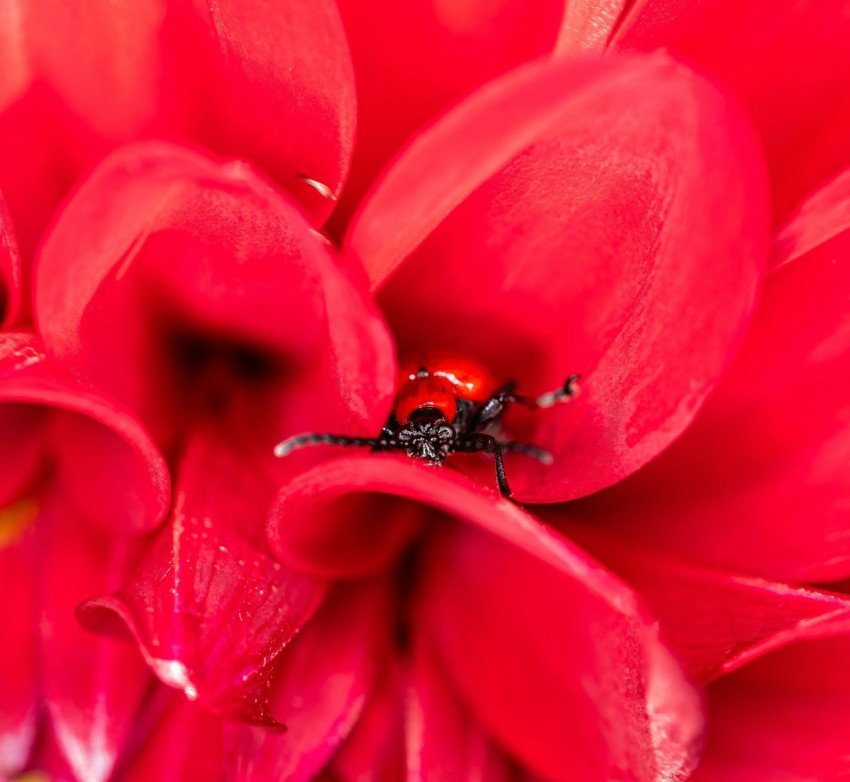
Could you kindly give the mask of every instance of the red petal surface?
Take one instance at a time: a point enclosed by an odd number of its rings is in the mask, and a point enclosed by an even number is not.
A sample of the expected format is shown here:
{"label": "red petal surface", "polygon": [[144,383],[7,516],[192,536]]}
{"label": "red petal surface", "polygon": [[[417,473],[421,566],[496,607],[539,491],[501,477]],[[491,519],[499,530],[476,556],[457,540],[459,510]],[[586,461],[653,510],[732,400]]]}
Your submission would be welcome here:
{"label": "red petal surface", "polygon": [[37,676],[36,635],[37,614],[36,545],[33,523],[39,508],[33,500],[24,500],[0,509],[0,595],[5,596],[0,602],[0,625],[3,629],[0,635],[0,732],[0,780],[6,775],[13,776],[24,767],[33,746],[39,713],[38,702],[40,683]]}
{"label": "red petal surface", "polygon": [[846,615],[829,630],[834,636],[796,643],[770,655],[715,683],[709,690],[711,729],[702,763],[692,779],[698,782],[789,782],[836,782],[847,779],[847,712],[850,705],[850,676],[846,662],[850,653],[850,621]]}
{"label": "red petal surface", "polygon": [[451,780],[487,780],[491,782],[514,782],[513,768],[508,760],[481,725],[461,703],[449,684],[445,671],[441,669],[431,654],[423,649],[418,654],[413,666],[405,713],[405,733],[408,782],[442,779]]}
{"label": "red petal surface", "polygon": [[704,684],[737,669],[747,663],[793,641],[816,636],[835,616],[850,612],[850,600],[843,596],[810,588],[801,588],[760,579],[721,569],[707,567],[640,546],[620,536],[612,537],[592,527],[567,524],[554,513],[544,513],[541,518],[554,524],[571,539],[576,540],[613,570],[638,592],[660,623],[662,635],[691,678]]}
{"label": "red petal surface", "polygon": [[634,0],[576,0],[567,3],[555,51],[559,54],[572,55],[587,52],[598,53],[607,47],[612,36],[618,28],[624,17],[625,12],[632,6]]}
{"label": "red petal surface", "polygon": [[348,218],[375,175],[411,133],[436,115],[440,110],[487,81],[531,59],[546,55],[552,50],[564,12],[565,0],[540,0],[532,5],[518,0],[424,0],[414,3],[399,3],[392,0],[373,0],[367,4],[357,0],[338,0],[351,50],[357,87],[358,132],[351,177],[345,188],[343,199],[333,219],[337,229]]}
{"label": "red petal surface", "polygon": [[582,396],[571,405],[541,413],[517,427],[518,433],[554,453],[556,465],[547,471],[525,457],[508,458],[515,494],[525,501],[557,501],[586,494],[617,481],[658,453],[687,425],[737,348],[757,292],[765,258],[765,216],[762,171],[747,127],[723,95],[660,53],[650,58],[541,64],[522,69],[480,91],[412,143],[374,189],[347,237],[348,251],[364,262],[403,353],[428,348],[470,355],[489,366],[497,378],[520,380],[522,392],[533,395],[559,387],[575,371],[585,376]]}
{"label": "red petal surface", "polygon": [[850,491],[850,428],[850,404],[845,389],[850,370],[850,230],[806,228],[809,213],[805,211],[784,236],[835,235],[770,275],[757,318],[738,362],[689,431],[670,450],[626,483],[587,501],[574,511],[629,536],[637,536],[656,546],[782,580],[832,581],[850,575],[850,538],[846,533]]}
{"label": "red petal surface", "polygon": [[[15,480],[5,476],[0,488],[14,499],[14,490],[24,486],[43,465],[42,456],[46,441],[58,459],[58,478],[63,482],[66,501],[70,501],[88,519],[113,529],[135,531],[150,529],[161,521],[170,501],[170,480],[166,464],[147,433],[134,416],[110,399],[90,389],[83,388],[66,376],[59,373],[45,360],[40,342],[29,334],[4,334],[0,340],[0,401],[14,403],[0,405],[0,429],[5,447],[1,458],[4,466],[8,462]],[[61,409],[48,419],[46,412],[30,405]]]}
{"label": "red petal surface", "polygon": [[37,318],[48,350],[79,376],[102,385],[142,414],[161,442],[170,445],[201,413],[224,406],[230,379],[251,397],[245,417],[235,427],[269,451],[280,436],[321,427],[361,425],[370,430],[384,421],[394,388],[395,371],[390,338],[367,298],[335,263],[331,251],[296,208],[242,163],[219,164],[179,147],[152,144],[126,148],[109,159],[81,188],[58,219],[42,251],[37,268]]}
{"label": "red petal surface", "polygon": [[[582,553],[544,530],[530,531],[547,550],[544,561],[479,531],[458,527],[441,535],[430,550],[423,593],[425,627],[456,685],[480,722],[529,768],[547,778],[577,782],[593,778],[667,779],[685,775],[696,762],[702,731],[700,698],[685,680],[675,660],[657,639],[657,628],[633,606],[631,593]],[[549,564],[560,557],[560,566]]]}
{"label": "red petal surface", "polygon": [[6,327],[16,319],[20,305],[22,279],[20,259],[11,218],[1,192],[0,195],[0,326]]}
{"label": "red petal surface", "polygon": [[359,780],[363,782],[400,782],[404,777],[404,740],[402,727],[403,719],[404,682],[400,665],[391,665],[385,672],[383,679],[366,704],[361,715],[351,733],[335,755],[324,780],[328,782],[343,780]]}
{"label": "red petal surface", "polygon": [[236,724],[227,727],[233,766],[229,779],[261,782],[265,780],[295,782],[313,779],[352,729],[381,669],[387,662],[392,615],[389,610],[387,583],[380,582],[354,587],[347,585],[331,596],[284,653],[272,687],[269,711],[286,727],[286,731]]}
{"label": "red petal surface", "polygon": [[318,196],[298,175],[309,176],[338,192],[349,166],[353,141],[355,110],[353,74],[341,21],[333,0],[275,2],[273,9],[263,0],[222,0],[174,4],[158,0],[101,0],[64,2],[60,0],[4,1],[0,14],[4,29],[0,110],[1,187],[7,192],[28,256],[52,209],[76,176],[117,143],[152,134],[194,140],[223,153],[249,157],[299,193],[318,219],[330,213],[333,202]]}
{"label": "red petal surface", "polygon": [[200,435],[189,445],[178,470],[174,508],[170,522],[153,537],[134,574],[116,595],[89,601],[81,607],[80,617],[87,625],[112,631],[120,617],[134,635],[149,665],[162,681],[183,691],[190,698],[227,717],[258,722],[274,722],[266,707],[273,661],[323,599],[325,585],[288,571],[272,558],[263,538],[264,520],[273,490],[249,457],[231,448],[214,435]]}
{"label": "red petal surface", "polygon": [[844,0],[784,4],[780,12],[770,0],[708,0],[696,4],[687,0],[640,0],[635,5],[613,42],[613,48],[652,50],[660,46],[682,56],[715,75],[741,95],[754,118],[766,148],[770,167],[777,218],[782,219],[805,193],[850,162],[846,141],[850,128],[850,60],[846,55],[850,32],[850,3]]}
{"label": "red petal surface", "polygon": [[[436,470],[410,460],[376,456],[340,459],[308,474],[294,486],[306,494],[322,492],[334,503],[346,488],[355,494],[367,490],[415,499],[494,533],[494,537],[462,526],[443,531],[428,560],[427,583],[423,591],[425,631],[440,652],[478,719],[508,748],[531,767],[556,779],[585,780],[593,769],[632,769],[636,779],[654,779],[656,774],[690,767],[701,728],[699,698],[684,680],[674,660],[660,644],[654,627],[638,608],[629,589],[569,542],[551,533],[520,508],[451,469]],[[296,513],[297,494],[287,498],[285,489],[277,500],[291,502],[287,512]],[[281,547],[274,519],[269,528],[272,547]],[[523,677],[504,675],[521,669]]]}
{"label": "red petal surface", "polygon": [[222,779],[225,766],[225,757],[222,721],[196,704],[191,704],[181,697],[175,700],[168,711],[158,721],[155,730],[139,749],[138,755],[132,757],[122,778],[130,782],[193,782]]}
{"label": "red petal surface", "polygon": [[70,512],[61,492],[51,491],[38,521],[39,559],[37,564],[42,605],[38,626],[41,632],[40,659],[43,666],[44,696],[59,748],[78,778],[87,782],[105,782],[128,743],[136,725],[138,711],[155,682],[134,644],[88,633],[80,627],[73,611],[82,599],[116,588],[122,581],[137,540],[110,537],[89,526],[85,520]]}

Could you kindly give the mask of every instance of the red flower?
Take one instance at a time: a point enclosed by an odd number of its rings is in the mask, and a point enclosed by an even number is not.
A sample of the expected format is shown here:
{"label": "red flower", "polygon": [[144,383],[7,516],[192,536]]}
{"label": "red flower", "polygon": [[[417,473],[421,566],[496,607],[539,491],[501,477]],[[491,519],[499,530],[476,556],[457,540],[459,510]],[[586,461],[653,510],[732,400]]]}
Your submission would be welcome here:
{"label": "red flower", "polygon": [[[26,330],[31,279],[35,335],[6,333],[2,346],[3,515],[0,520],[2,619],[14,641],[0,646],[0,776],[34,768],[80,780],[381,778],[676,779],[710,779],[840,778],[847,746],[839,730],[849,682],[843,671],[850,605],[842,592],[793,585],[846,578],[846,406],[839,381],[846,373],[847,177],[837,178],[792,210],[799,197],[846,164],[839,141],[850,119],[826,98],[850,76],[843,52],[849,34],[838,7],[769,17],[757,1],[736,17],[722,0],[692,6],[664,0],[643,3],[443,4],[355,4],[281,3],[272,17],[256,3],[221,2],[195,11],[176,3],[54,13],[19,12],[6,26],[2,183],[11,208],[0,208],[4,325]],[[397,359],[425,347],[472,355],[499,378],[517,378],[528,392],[549,390],[575,370],[584,376],[582,395],[568,406],[507,419],[508,433],[551,450],[553,467],[509,455],[508,475],[524,510],[494,493],[491,464],[455,455],[440,472],[405,457],[311,449],[275,461],[273,444],[303,430],[375,436],[392,409]],[[414,130],[452,100],[537,54],[652,49],[660,44],[713,76],[708,82],[667,53],[540,61],[489,82],[430,127]],[[319,231],[345,178],[354,149],[353,176],[328,230],[342,237],[339,251]],[[85,166],[101,161],[74,189],[43,234],[51,209]],[[377,169],[412,131],[412,138],[360,201]],[[80,630],[78,615],[87,627],[131,637],[130,645]],[[358,82],[360,139],[354,147],[354,77]],[[770,217],[782,229],[769,250]]]}

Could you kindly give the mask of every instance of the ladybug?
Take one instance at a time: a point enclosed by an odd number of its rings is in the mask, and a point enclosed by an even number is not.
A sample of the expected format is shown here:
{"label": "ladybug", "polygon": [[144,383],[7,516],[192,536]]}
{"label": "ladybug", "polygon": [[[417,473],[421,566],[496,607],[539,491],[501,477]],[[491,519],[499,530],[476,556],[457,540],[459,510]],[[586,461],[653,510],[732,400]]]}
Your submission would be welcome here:
{"label": "ladybug", "polygon": [[364,438],[325,434],[303,434],[288,438],[275,447],[275,456],[283,457],[304,446],[322,444],[369,447],[374,451],[404,451],[410,456],[439,466],[451,452],[494,454],[497,482],[502,497],[511,498],[511,492],[505,473],[503,454],[507,452],[521,453],[548,464],[553,460],[550,453],[534,445],[497,439],[496,434],[499,422],[508,405],[519,404],[532,409],[543,409],[569,400],[577,394],[579,375],[571,375],[559,389],[532,399],[515,393],[516,383],[511,382],[498,386],[484,369],[470,361],[442,355],[433,355],[424,362],[402,366],[393,412],[378,438]]}

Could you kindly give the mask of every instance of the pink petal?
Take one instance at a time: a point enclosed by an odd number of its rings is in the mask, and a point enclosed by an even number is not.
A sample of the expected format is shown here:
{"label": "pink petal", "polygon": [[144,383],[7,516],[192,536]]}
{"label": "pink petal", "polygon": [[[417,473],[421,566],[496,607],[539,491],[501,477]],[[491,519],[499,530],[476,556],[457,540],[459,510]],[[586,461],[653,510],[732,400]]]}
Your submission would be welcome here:
{"label": "pink petal", "polygon": [[115,595],[86,602],[81,608],[81,620],[90,627],[111,630],[126,622],[151,668],[163,682],[175,687],[217,713],[233,719],[274,723],[266,705],[273,662],[316,608],[325,593],[324,584],[290,572],[272,559],[261,534],[273,489],[254,463],[213,434],[198,435],[188,446],[178,470],[173,514],[168,524],[152,538],[133,575]]}
{"label": "pink petal", "polygon": [[151,736],[142,744],[137,755],[132,757],[121,779],[130,782],[195,782],[206,780],[222,779],[225,767],[225,754],[223,740],[223,722],[199,706],[179,697],[158,722]]}
{"label": "pink petal", "polygon": [[405,727],[407,778],[409,782],[439,779],[474,780],[479,779],[491,782],[513,782],[511,763],[483,727],[462,704],[450,686],[445,673],[431,653],[422,648],[415,657],[405,712]]}
{"label": "pink petal", "polygon": [[689,431],[665,454],[627,482],[573,510],[618,532],[684,554],[781,580],[828,581],[850,575],[850,539],[846,534],[850,471],[850,431],[847,426],[850,409],[845,387],[850,370],[850,233],[838,219],[829,230],[819,222],[820,210],[805,211],[784,236],[806,236],[808,216],[813,216],[811,232],[827,240],[783,266],[769,278],[758,315],[738,362]]}
{"label": "pink petal", "polygon": [[458,527],[440,534],[428,554],[423,590],[424,632],[431,638],[457,688],[483,725],[513,754],[538,775],[557,780],[608,778],[655,780],[682,777],[695,765],[703,728],[699,696],[685,680],[675,660],[657,639],[657,627],[636,608],[631,592],[581,552],[542,528],[528,532],[546,552],[545,558],[531,555],[475,530]]}
{"label": "pink petal", "polygon": [[39,655],[43,666],[44,696],[59,749],[78,778],[87,782],[104,782],[109,779],[135,728],[139,710],[155,683],[135,645],[86,632],[79,626],[74,613],[75,606],[84,598],[116,588],[123,578],[137,540],[110,537],[88,526],[85,520],[70,513],[61,493],[53,491],[45,499],[38,526],[39,556],[37,565],[42,606],[38,625],[41,631]]}
{"label": "pink petal", "polygon": [[351,176],[332,220],[339,229],[350,216],[372,179],[412,132],[436,116],[441,110],[482,84],[524,62],[550,53],[564,14],[564,0],[540,0],[532,5],[518,0],[466,0],[461,3],[442,0],[424,0],[414,3],[398,3],[391,0],[373,0],[367,4],[356,0],[338,0],[351,51],[357,85],[358,133]]}
{"label": "pink petal", "polygon": [[781,266],[805,255],[850,230],[850,169],[846,169],[819,189],[814,192],[801,202],[777,235],[774,245],[773,262],[775,266]]}
{"label": "pink petal", "polygon": [[[149,530],[162,520],[170,499],[170,480],[166,464],[145,430],[133,415],[109,398],[91,389],[83,387],[59,372],[45,359],[40,342],[30,334],[7,334],[0,335],[0,402],[13,403],[0,405],[0,432],[7,447],[0,458],[4,465],[9,462],[14,480],[5,475],[0,489],[12,498],[18,488],[24,488],[42,466],[45,442],[49,442],[58,461],[57,473],[64,486],[65,498],[85,517],[106,527],[127,531]],[[47,411],[36,409],[33,405],[60,409],[48,418]]]}
{"label": "pink petal", "polygon": [[233,765],[229,778],[236,780],[285,780],[292,782],[313,779],[352,729],[389,654],[389,632],[392,627],[386,582],[354,587],[346,586],[330,597],[286,651],[272,687],[270,710],[276,719],[287,727],[285,731],[232,723],[226,728]]}
{"label": "pink petal", "polygon": [[633,3],[633,0],[576,0],[567,3],[556,48],[557,54],[572,55],[583,53],[597,53],[606,48]]}
{"label": "pink petal", "polygon": [[20,305],[22,280],[21,264],[12,221],[1,192],[0,193],[0,326],[6,327],[16,319]]}
{"label": "pink petal", "polygon": [[378,183],[349,232],[348,251],[364,262],[403,354],[426,348],[467,354],[489,366],[497,380],[519,379],[523,393],[534,394],[558,388],[573,371],[584,375],[583,395],[572,404],[543,412],[516,425],[517,434],[553,452],[556,466],[548,470],[522,456],[510,461],[517,496],[526,501],[558,501],[586,494],[624,478],[662,450],[686,427],[738,347],[758,289],[765,259],[765,210],[762,172],[749,130],[733,106],[714,89],[661,53],[650,58],[537,64],[490,84],[416,139]]}
{"label": "pink petal", "polygon": [[850,17],[845,0],[824,3],[808,2],[783,5],[781,14],[770,0],[750,0],[743,4],[734,0],[708,0],[696,4],[687,0],[642,0],[636,3],[611,45],[616,50],[630,49],[653,50],[660,46],[695,63],[735,90],[743,99],[758,128],[767,152],[777,217],[782,220],[806,192],[850,162],[850,154],[846,142],[850,127],[850,61],[846,56],[850,30]]}
{"label": "pink petal", "polygon": [[365,705],[362,713],[352,731],[335,755],[329,768],[325,782],[344,780],[358,780],[362,782],[401,782],[404,778],[403,713],[404,683],[400,664],[390,665],[385,671],[385,675]]}
{"label": "pink petal", "polygon": [[703,761],[692,778],[696,782],[808,782],[836,782],[847,779],[847,711],[850,704],[850,678],[845,662],[850,652],[850,617],[845,613],[830,629],[824,628],[823,638],[793,644],[715,683],[709,690],[711,728]]}
{"label": "pink petal", "polygon": [[[345,490],[357,494],[365,490],[414,499],[467,521],[494,535],[459,527],[444,530],[430,549],[423,592],[424,631],[446,660],[450,673],[476,715],[502,744],[538,772],[560,779],[586,778],[591,769],[632,768],[639,779],[651,779],[662,770],[690,768],[701,727],[700,703],[668,652],[660,645],[653,623],[640,611],[629,589],[581,551],[547,530],[520,508],[453,470],[436,470],[410,460],[376,456],[341,458],[313,472],[301,479],[308,490],[336,502]],[[272,520],[269,537],[275,551],[281,546]],[[299,513],[297,487],[288,514]],[[527,672],[527,676],[506,678],[505,671]],[[277,502],[289,501],[284,489]]]}
{"label": "pink petal", "polygon": [[338,193],[348,169],[353,143],[355,112],[353,73],[341,20],[333,0],[302,3],[292,0],[275,3],[273,14],[263,0],[222,0],[175,5],[162,0],[70,2],[37,0],[7,3],[3,63],[4,84],[0,91],[0,149],[4,149],[4,174],[0,183],[11,202],[13,214],[22,218],[22,243],[28,256],[52,209],[77,176],[118,143],[152,135],[198,141],[222,154],[248,157],[296,192],[318,220],[329,214],[334,203],[306,185],[300,175],[315,179]]}
{"label": "pink petal", "polygon": [[37,597],[36,562],[37,550],[33,524],[38,508],[32,500],[23,500],[0,510],[0,595],[6,596],[0,603],[0,626],[4,627],[0,646],[0,767],[0,780],[6,775],[13,776],[24,768],[35,742],[39,711],[39,686],[36,650]]}
{"label": "pink petal", "polygon": [[[37,267],[36,315],[48,351],[79,377],[106,388],[141,414],[163,444],[171,448],[193,421],[222,407],[221,392],[232,379],[242,394],[243,417],[233,427],[267,451],[284,435],[327,426],[381,426],[386,416],[396,380],[391,339],[364,292],[336,265],[330,248],[312,229],[299,210],[243,163],[221,164],[179,147],[150,144],[127,148],[112,156],[86,181],[62,213],[44,245]],[[247,361],[257,368],[253,373],[243,366]],[[81,245],[79,235],[92,237]]]}
{"label": "pink petal", "polygon": [[662,635],[691,678],[704,685],[790,642],[815,636],[838,615],[850,612],[850,600],[838,594],[773,582],[722,569],[707,567],[638,545],[622,536],[611,536],[592,526],[565,523],[562,512],[541,513],[543,519],[554,524],[567,536],[578,541],[638,592],[660,624]]}

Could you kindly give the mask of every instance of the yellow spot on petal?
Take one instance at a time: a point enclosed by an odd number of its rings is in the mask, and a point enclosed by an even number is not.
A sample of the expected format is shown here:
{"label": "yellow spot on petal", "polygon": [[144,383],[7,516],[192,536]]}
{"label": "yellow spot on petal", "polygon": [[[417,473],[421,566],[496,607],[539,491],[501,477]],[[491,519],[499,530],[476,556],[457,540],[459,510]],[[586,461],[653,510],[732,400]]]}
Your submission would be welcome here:
{"label": "yellow spot on petal", "polygon": [[17,541],[36,516],[38,509],[38,505],[36,501],[30,498],[24,498],[0,510],[0,548],[12,545]]}
{"label": "yellow spot on petal", "polygon": [[51,782],[50,777],[45,773],[37,771],[30,772],[27,772],[14,778],[14,782]]}

